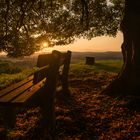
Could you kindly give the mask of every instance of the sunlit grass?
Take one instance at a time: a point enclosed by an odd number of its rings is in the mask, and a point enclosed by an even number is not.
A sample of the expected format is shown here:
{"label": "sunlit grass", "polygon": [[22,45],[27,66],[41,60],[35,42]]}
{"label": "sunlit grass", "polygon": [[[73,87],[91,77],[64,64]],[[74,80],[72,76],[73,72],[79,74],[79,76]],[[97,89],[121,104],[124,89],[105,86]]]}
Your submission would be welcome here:
{"label": "sunlit grass", "polygon": [[32,74],[34,71],[34,69],[25,69],[27,70],[23,70],[22,72],[14,74],[5,74],[5,73],[0,75],[0,89],[4,88],[11,84],[15,83],[24,79],[28,76]]}
{"label": "sunlit grass", "polygon": [[123,64],[123,61],[121,60],[100,60],[96,62],[95,65],[95,70],[100,71],[114,72],[117,73],[120,71]]}
{"label": "sunlit grass", "polygon": [[[71,76],[82,78],[83,74],[85,76],[92,77],[93,74],[100,72],[119,73],[118,72],[120,71],[122,64],[122,60],[99,60],[93,65],[86,65],[84,61],[80,61],[79,63],[73,64],[70,65],[70,70],[69,75]],[[10,73],[9,75],[6,65],[6,69],[7,73],[1,73],[0,76],[0,89],[4,88],[13,83],[15,83],[22,80],[31,74],[36,70],[34,69],[24,69],[20,72],[17,71],[20,67],[15,69],[16,71],[12,74]],[[10,72],[10,69],[8,66],[9,70]],[[3,71],[5,71],[4,69],[3,67]]]}
{"label": "sunlit grass", "polygon": [[71,64],[70,69],[70,74],[72,74],[72,73],[78,76],[82,75],[83,74],[94,74],[96,72],[102,72],[104,71],[114,73],[118,73],[121,69],[123,63],[122,60],[99,60],[93,65],[87,65],[83,62],[81,62],[77,64]]}

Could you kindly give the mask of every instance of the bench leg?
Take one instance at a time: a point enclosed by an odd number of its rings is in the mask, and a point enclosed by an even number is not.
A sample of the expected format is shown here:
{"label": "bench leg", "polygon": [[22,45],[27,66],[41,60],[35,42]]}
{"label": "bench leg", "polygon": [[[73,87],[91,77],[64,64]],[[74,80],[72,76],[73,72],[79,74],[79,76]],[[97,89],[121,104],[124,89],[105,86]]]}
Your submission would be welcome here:
{"label": "bench leg", "polygon": [[6,109],[5,107],[4,116],[4,125],[9,128],[11,128],[15,126],[16,120],[16,108],[12,107],[7,107]]}
{"label": "bench leg", "polygon": [[42,125],[46,128],[47,128],[50,133],[54,133],[55,129],[55,117],[54,104],[49,102],[50,103],[47,102],[45,103],[41,106],[42,114]]}

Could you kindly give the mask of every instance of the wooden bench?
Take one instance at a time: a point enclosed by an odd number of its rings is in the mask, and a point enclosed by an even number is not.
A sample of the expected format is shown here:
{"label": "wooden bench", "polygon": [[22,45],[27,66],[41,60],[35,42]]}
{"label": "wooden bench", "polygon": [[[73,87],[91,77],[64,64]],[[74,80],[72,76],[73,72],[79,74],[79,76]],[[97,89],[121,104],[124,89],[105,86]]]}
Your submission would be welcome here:
{"label": "wooden bench", "polygon": [[[67,53],[62,53],[58,51],[54,51],[50,54],[46,54],[40,55],[38,57],[37,65],[38,69],[34,74],[29,77],[0,91],[0,107],[4,120],[4,124],[9,127],[13,127],[15,123],[16,117],[16,115],[21,108],[36,106],[40,106],[41,107],[43,119],[42,120],[42,124],[50,130],[53,131],[55,127],[55,121],[54,102],[56,90],[56,86],[58,78],[59,77],[60,77],[63,91],[69,90],[68,89],[68,73],[70,62],[71,56],[71,52],[69,51],[65,52]],[[59,72],[61,68],[61,73],[59,73]]]}

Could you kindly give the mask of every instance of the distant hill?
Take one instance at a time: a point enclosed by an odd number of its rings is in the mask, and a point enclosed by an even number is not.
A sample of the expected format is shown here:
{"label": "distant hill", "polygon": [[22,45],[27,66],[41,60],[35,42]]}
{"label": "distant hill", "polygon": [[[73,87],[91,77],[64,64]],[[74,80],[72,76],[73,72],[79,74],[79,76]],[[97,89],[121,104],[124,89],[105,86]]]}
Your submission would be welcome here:
{"label": "distant hill", "polygon": [[[90,56],[95,57],[95,60],[101,60],[116,59],[122,59],[122,55],[121,52],[72,52],[72,57],[71,62],[74,63],[84,60],[85,60],[85,57]],[[5,55],[0,55],[0,60],[3,61],[15,61],[13,62],[17,61],[21,61],[19,62],[24,61],[36,61],[39,54],[40,54],[42,53],[37,53],[33,55],[28,57],[15,59],[9,58]]]}
{"label": "distant hill", "polygon": [[89,56],[94,57],[95,57],[95,60],[102,60],[117,59],[122,59],[122,53],[120,52],[72,52],[72,62],[75,62],[73,63],[80,61],[81,60],[85,60],[85,57]]}

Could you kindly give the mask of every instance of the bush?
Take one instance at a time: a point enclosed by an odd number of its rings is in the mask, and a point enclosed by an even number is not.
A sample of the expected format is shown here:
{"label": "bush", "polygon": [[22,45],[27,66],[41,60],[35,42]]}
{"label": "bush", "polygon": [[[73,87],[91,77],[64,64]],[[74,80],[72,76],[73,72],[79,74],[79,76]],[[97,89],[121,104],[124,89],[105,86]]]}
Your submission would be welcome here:
{"label": "bush", "polygon": [[0,74],[13,74],[18,73],[22,71],[20,67],[14,66],[15,65],[7,62],[3,62],[1,63],[0,64]]}

